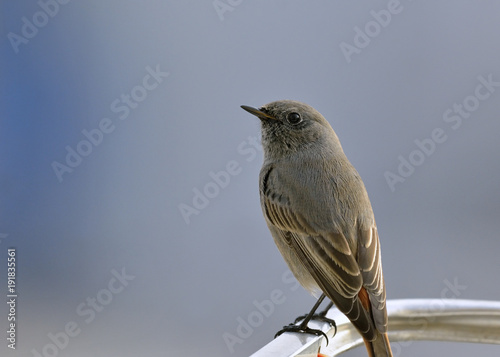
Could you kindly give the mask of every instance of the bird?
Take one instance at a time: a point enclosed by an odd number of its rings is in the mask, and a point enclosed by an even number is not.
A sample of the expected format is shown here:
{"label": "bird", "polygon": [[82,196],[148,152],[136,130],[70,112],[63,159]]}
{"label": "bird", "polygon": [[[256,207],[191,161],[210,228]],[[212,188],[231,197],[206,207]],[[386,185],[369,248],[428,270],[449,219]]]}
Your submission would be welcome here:
{"label": "bird", "polygon": [[259,177],[259,188],[261,207],[267,225],[277,247],[295,277],[303,287],[318,299],[313,309],[299,326],[285,326],[283,331],[314,333],[318,334],[318,330],[308,329],[307,324],[320,304],[326,296],[347,316],[362,337],[370,357],[391,357],[392,353],[387,333],[388,323],[386,304],[386,291],[382,269],[380,243],[373,210],[363,181],[344,153],[337,135],[327,120],[314,108],[304,103],[292,100],[278,100],[256,108],[242,104],[241,108],[260,119],[264,158]]}

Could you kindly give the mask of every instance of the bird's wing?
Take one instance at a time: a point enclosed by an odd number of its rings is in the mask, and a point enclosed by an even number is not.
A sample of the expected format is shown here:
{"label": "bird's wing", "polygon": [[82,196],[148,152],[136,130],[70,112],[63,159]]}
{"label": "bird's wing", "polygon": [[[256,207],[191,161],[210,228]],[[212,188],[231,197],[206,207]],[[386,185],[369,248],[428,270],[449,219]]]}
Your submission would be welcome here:
{"label": "bird's wing", "polygon": [[357,234],[358,236],[358,262],[363,280],[363,286],[367,291],[369,296],[372,309],[372,313],[375,324],[378,330],[383,333],[387,332],[387,328],[388,322],[386,306],[386,292],[383,278],[381,261],[380,244],[376,225],[374,222],[373,226],[367,229],[359,229]]}
{"label": "bird's wing", "polygon": [[286,198],[275,195],[262,194],[261,198],[264,213],[268,221],[273,227],[271,231],[275,239],[285,243],[289,248],[293,250],[297,257],[314,279],[318,285],[335,304],[352,322],[368,341],[375,337],[374,327],[369,312],[363,308],[358,294],[363,284],[363,277],[357,262],[350,249],[346,239],[342,234],[333,232],[319,235],[313,234],[311,226],[301,214],[293,211],[289,208]]}

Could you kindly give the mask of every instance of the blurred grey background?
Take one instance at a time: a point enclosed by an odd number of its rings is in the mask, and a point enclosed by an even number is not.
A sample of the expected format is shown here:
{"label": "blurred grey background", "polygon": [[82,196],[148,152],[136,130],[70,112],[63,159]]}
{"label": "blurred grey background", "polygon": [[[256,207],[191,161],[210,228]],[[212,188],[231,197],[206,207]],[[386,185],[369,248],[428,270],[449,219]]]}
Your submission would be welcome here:
{"label": "blurred grey background", "polygon": [[[384,270],[389,298],[453,298],[499,300],[499,276],[500,148],[500,48],[498,44],[500,3],[492,1],[360,1],[356,2],[223,0],[217,1],[81,1],[1,1],[0,191],[0,291],[6,296],[7,247],[16,247],[18,263],[17,350],[11,351],[3,339],[0,350],[4,356],[247,356],[266,344],[281,327],[309,310],[315,300],[293,282],[264,222],[258,198],[258,174],[263,157],[258,145],[259,121],[238,108],[242,104],[257,106],[279,99],[296,99],[316,107],[334,127],[347,155],[364,179],[374,208],[382,243]],[[498,346],[416,342],[401,349],[400,356],[497,356]],[[273,296],[280,296],[268,314],[260,313],[258,307]],[[0,305],[0,327],[7,329],[7,304]],[[347,356],[366,356],[361,348]]]}

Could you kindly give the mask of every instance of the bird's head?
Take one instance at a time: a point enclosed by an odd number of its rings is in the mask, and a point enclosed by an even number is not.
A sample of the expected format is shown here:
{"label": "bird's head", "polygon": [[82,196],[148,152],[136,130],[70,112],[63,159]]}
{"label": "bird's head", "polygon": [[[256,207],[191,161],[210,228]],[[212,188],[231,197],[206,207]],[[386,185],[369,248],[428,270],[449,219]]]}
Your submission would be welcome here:
{"label": "bird's head", "polygon": [[338,138],[328,122],[317,110],[306,104],[297,101],[287,100],[281,100],[269,103],[257,109],[249,106],[240,106],[246,111],[256,116],[261,120],[262,138],[262,142],[266,158],[278,158],[300,152],[304,152],[317,146],[321,148],[317,153],[342,150]]}

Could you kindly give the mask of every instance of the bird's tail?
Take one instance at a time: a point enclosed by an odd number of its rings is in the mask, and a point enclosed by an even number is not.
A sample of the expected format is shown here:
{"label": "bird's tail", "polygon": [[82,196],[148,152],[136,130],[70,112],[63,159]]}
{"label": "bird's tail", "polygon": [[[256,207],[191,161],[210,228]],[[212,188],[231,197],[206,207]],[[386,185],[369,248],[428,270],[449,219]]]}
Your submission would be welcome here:
{"label": "bird's tail", "polygon": [[364,340],[365,345],[367,349],[369,357],[391,357],[393,356],[388,337],[386,333],[381,333],[377,331],[376,334],[376,339],[369,341],[365,339]]}
{"label": "bird's tail", "polygon": [[[390,345],[387,333],[382,333],[373,325],[373,334],[370,334],[370,340],[366,339],[362,334],[364,342],[368,352],[369,357],[393,357],[392,351]],[[372,309],[369,297],[367,291],[363,286],[359,292],[358,296],[364,309],[369,312],[372,317],[372,322],[373,320]]]}

